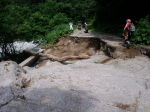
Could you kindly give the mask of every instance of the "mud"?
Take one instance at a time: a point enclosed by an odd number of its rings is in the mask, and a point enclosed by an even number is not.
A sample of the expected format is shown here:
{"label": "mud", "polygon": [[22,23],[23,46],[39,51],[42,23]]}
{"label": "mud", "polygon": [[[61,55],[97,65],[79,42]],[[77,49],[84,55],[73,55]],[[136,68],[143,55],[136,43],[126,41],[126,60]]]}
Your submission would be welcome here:
{"label": "mud", "polygon": [[59,38],[61,39],[51,48],[48,49],[43,53],[47,54],[51,54],[58,57],[71,56],[78,56],[82,54],[88,55],[91,56],[96,54],[97,52],[102,51],[108,56],[112,57],[113,58],[119,58],[123,59],[130,58],[135,58],[135,56],[140,56],[141,54],[140,49],[136,47],[132,46],[129,49],[120,45],[116,46],[116,44],[112,42],[113,43],[109,44],[111,42],[105,42],[105,41],[98,38],[83,38],[66,36],[66,37]]}
{"label": "mud", "polygon": [[52,54],[58,57],[61,57],[71,55],[77,56],[81,54],[86,54],[91,56],[95,54],[96,52],[100,50],[100,44],[99,46],[100,41],[99,39],[93,38],[83,38],[71,37],[68,36],[60,38],[60,40],[51,48],[45,51],[44,53],[48,54]]}

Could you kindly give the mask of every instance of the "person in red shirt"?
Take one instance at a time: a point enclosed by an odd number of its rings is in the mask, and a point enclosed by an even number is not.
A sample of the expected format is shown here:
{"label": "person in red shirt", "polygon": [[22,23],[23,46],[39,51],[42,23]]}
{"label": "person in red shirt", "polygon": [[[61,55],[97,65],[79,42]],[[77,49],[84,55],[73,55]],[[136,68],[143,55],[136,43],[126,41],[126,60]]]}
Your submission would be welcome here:
{"label": "person in red shirt", "polygon": [[129,42],[130,38],[131,34],[130,35],[131,31],[130,33],[131,29],[131,23],[132,25],[131,19],[127,19],[126,22],[125,26],[124,27],[125,40],[127,41],[128,40]]}

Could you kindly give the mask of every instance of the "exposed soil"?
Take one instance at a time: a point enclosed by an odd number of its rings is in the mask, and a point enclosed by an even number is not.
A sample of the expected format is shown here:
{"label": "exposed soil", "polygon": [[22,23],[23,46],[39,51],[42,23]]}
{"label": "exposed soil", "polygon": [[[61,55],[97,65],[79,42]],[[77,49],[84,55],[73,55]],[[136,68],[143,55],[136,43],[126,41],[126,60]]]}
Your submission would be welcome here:
{"label": "exposed soil", "polygon": [[96,39],[92,38],[94,39],[85,38],[81,38],[73,37],[75,38],[67,36],[65,37],[60,38],[60,40],[52,47],[54,48],[51,48],[45,51],[44,53],[47,54],[52,54],[58,57],[62,57],[71,55],[78,56],[82,54],[85,54],[91,56],[95,54],[96,52],[100,50],[100,44],[99,46],[100,40],[95,38]]}
{"label": "exposed soil", "polygon": [[[90,56],[92,56],[101,51],[100,48],[100,40],[96,38],[82,38],[66,36],[61,38],[60,38],[58,42],[53,46],[51,48],[47,48],[43,54],[49,55],[53,55],[51,56],[54,57],[54,62],[56,58],[58,60],[56,61],[63,60],[61,59],[66,58],[65,61],[70,61],[84,59],[90,58]],[[35,65],[39,64],[40,65],[46,64],[46,62],[47,58],[45,57],[41,57],[37,62]]]}
{"label": "exposed soil", "polygon": [[[43,54],[47,56],[48,57],[43,58],[42,56],[35,65],[39,64],[41,65],[45,63],[47,62],[43,60],[45,60],[49,57],[55,61],[59,61],[63,60],[63,62],[66,61],[77,60],[81,59],[85,59],[89,58],[97,53],[102,52],[103,52],[108,56],[111,58],[106,59],[99,63],[106,63],[110,60],[114,58],[119,58],[124,59],[131,58],[135,58],[135,56],[140,56],[141,54],[139,49],[135,47],[131,47],[128,49],[120,45],[113,44],[109,44],[110,42],[107,43],[108,39],[106,42],[98,38],[90,37],[91,38],[85,37],[87,38],[80,37],[82,38],[69,36],[65,36],[61,38],[60,38],[58,42],[53,46],[52,47],[47,49]],[[105,36],[104,36],[105,38],[107,37]],[[41,62],[42,64],[40,64]]]}

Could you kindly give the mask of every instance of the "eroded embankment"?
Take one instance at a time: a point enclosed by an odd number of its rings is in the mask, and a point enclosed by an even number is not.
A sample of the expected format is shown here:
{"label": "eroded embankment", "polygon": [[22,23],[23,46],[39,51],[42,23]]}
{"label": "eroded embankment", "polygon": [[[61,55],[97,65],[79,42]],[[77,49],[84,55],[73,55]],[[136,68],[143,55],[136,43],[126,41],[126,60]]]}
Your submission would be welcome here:
{"label": "eroded embankment", "polygon": [[83,59],[87,59],[99,52],[100,52],[100,40],[96,38],[80,38],[74,37],[67,36],[60,38],[58,42],[53,46],[52,47],[45,50],[41,55],[41,56],[37,62],[37,63],[41,63],[43,60],[50,59],[50,60],[62,62],[76,60]]}
{"label": "eroded embankment", "polygon": [[117,43],[113,44],[110,41],[102,39],[96,38],[87,38],[89,37],[84,38],[66,36],[59,39],[59,40],[53,47],[49,48],[46,50],[41,54],[39,54],[40,56],[40,58],[35,65],[40,63],[44,60],[48,59],[61,62],[70,61],[70,60],[87,59],[91,57],[89,56],[92,56],[101,51],[105,53],[105,55],[110,57],[114,59],[117,58],[125,59],[129,58],[133,58],[136,56],[140,56],[141,54],[139,49],[135,47],[130,47],[129,49]]}
{"label": "eroded embankment", "polygon": [[67,56],[75,56],[86,55],[91,56],[93,55],[100,50],[100,40],[96,38],[83,38],[71,37],[67,36],[69,37],[64,37],[60,38],[60,39],[53,47],[49,49],[44,52],[46,54],[52,54],[57,57],[61,58]]}

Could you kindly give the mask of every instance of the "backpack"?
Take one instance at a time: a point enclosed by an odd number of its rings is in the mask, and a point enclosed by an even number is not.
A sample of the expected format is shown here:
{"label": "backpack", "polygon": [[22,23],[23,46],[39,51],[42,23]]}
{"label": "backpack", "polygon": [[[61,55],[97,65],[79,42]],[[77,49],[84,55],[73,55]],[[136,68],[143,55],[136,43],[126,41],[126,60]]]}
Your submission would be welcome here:
{"label": "backpack", "polygon": [[130,31],[134,32],[135,30],[135,25],[132,23],[130,26]]}

